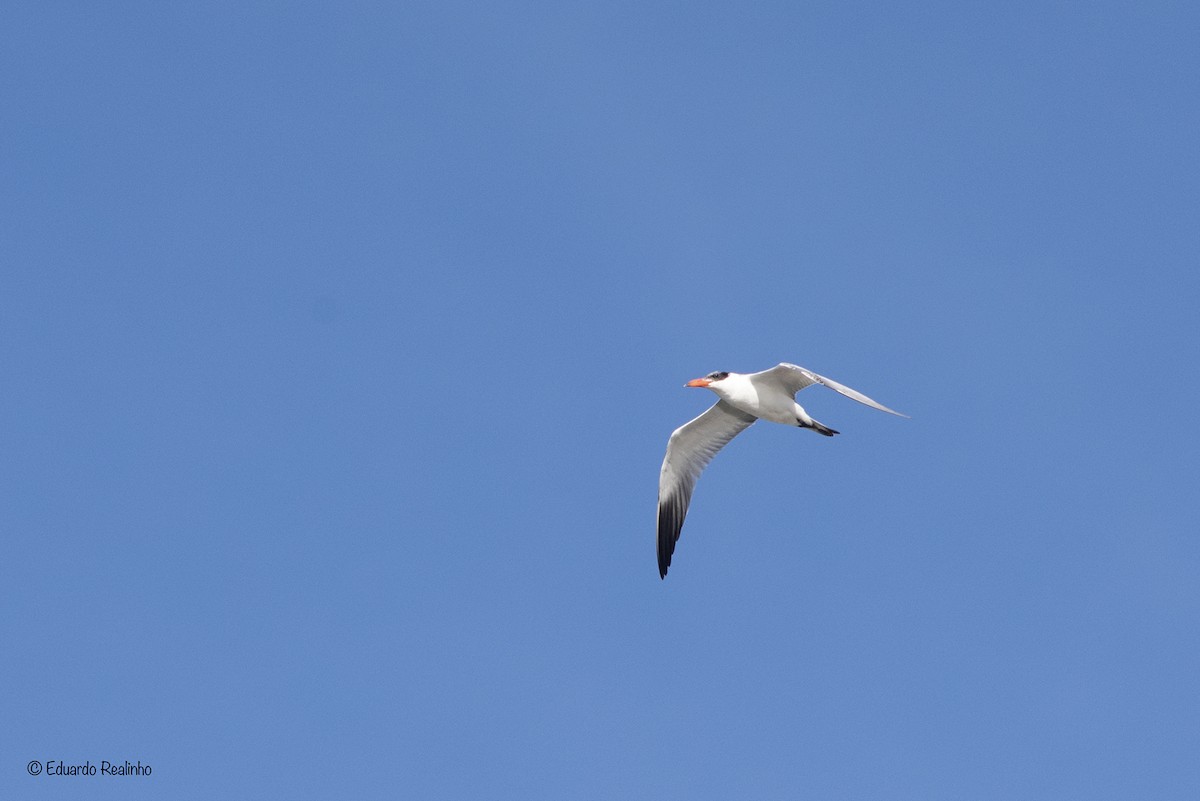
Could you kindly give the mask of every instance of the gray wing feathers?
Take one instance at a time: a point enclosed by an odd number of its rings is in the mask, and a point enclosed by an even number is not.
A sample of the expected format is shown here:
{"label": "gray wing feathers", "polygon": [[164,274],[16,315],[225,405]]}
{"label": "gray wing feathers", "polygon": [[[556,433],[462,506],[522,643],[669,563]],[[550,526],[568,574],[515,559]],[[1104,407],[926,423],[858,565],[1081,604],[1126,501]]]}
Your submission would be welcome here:
{"label": "gray wing feathers", "polygon": [[821,376],[815,376],[820,383],[836,391],[845,396],[876,409],[885,412],[898,416],[907,417],[907,416],[883,405],[865,395],[828,378]]}
{"label": "gray wing feathers", "polygon": [[883,405],[863,394],[840,383],[793,364],[781,363],[775,367],[752,375],[775,383],[793,394],[809,386],[819,383],[847,397],[881,411],[903,417],[907,416]]}
{"label": "gray wing feathers", "polygon": [[688,507],[697,478],[714,456],[734,437],[758,419],[736,409],[722,400],[705,412],[674,431],[669,440],[661,471],[658,510],[657,546],[660,577],[665,577]]}

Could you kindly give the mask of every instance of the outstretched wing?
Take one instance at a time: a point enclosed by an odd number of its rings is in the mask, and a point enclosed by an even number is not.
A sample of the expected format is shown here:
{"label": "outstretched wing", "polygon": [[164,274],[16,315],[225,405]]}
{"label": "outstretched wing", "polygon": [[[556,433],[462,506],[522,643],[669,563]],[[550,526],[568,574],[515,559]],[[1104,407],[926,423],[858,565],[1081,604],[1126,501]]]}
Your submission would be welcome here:
{"label": "outstretched wing", "polygon": [[876,409],[902,417],[908,417],[885,406],[857,391],[828,378],[793,364],[782,363],[773,368],[749,375],[752,382],[759,383],[772,384],[792,395],[813,384],[820,384],[836,391],[845,396]]}
{"label": "outstretched wing", "polygon": [[756,421],[757,417],[738,410],[722,400],[702,414],[674,431],[669,440],[660,475],[657,534],[657,552],[660,577],[665,577],[684,521],[697,478],[714,456],[735,436]]}

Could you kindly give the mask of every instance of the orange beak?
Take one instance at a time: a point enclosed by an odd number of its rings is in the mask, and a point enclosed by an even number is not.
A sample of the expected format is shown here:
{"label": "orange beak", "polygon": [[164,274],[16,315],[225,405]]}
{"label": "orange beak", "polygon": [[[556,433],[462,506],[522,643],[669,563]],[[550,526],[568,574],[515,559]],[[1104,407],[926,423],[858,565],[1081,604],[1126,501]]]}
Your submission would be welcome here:
{"label": "orange beak", "polygon": [[711,380],[707,378],[697,378],[689,381],[685,385],[685,387],[696,387],[703,388],[707,387],[711,384]]}

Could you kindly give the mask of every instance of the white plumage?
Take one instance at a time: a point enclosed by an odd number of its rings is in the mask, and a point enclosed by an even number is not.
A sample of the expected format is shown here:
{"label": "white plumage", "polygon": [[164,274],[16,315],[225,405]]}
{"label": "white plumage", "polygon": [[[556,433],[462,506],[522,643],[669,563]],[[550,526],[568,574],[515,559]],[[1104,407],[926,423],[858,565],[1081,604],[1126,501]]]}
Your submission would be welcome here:
{"label": "white plumage", "polygon": [[782,363],[771,369],[751,374],[716,372],[688,382],[685,386],[709,388],[720,398],[714,406],[673,432],[669,440],[660,475],[657,536],[657,548],[660,577],[665,577],[684,521],[697,478],[716,454],[739,433],[759,419],[812,429],[829,437],[839,433],[815,420],[794,399],[795,393],[814,384],[821,384],[861,403],[894,415],[905,416],[842,384],[793,364]]}

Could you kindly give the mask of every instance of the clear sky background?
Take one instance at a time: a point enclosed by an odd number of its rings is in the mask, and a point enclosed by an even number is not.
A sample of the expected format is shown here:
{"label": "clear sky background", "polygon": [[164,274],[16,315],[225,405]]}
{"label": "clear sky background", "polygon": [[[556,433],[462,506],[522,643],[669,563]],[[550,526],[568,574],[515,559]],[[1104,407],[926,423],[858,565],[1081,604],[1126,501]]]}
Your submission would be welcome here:
{"label": "clear sky background", "polygon": [[[439,3],[27,3],[9,5],[0,34],[0,526],[1,796],[5,798],[822,799],[1194,799],[1200,796],[1200,445],[1195,404],[1200,392],[1200,14],[1192,3]],[[712,370],[754,371],[791,360],[844,382],[913,417],[894,419],[814,386],[799,400],[840,438],[760,423],[735,440],[702,477],[668,578],[658,579],[653,538],[658,473],[668,433],[714,400],[682,383]],[[29,777],[31,760],[148,762],[149,779]]]}

